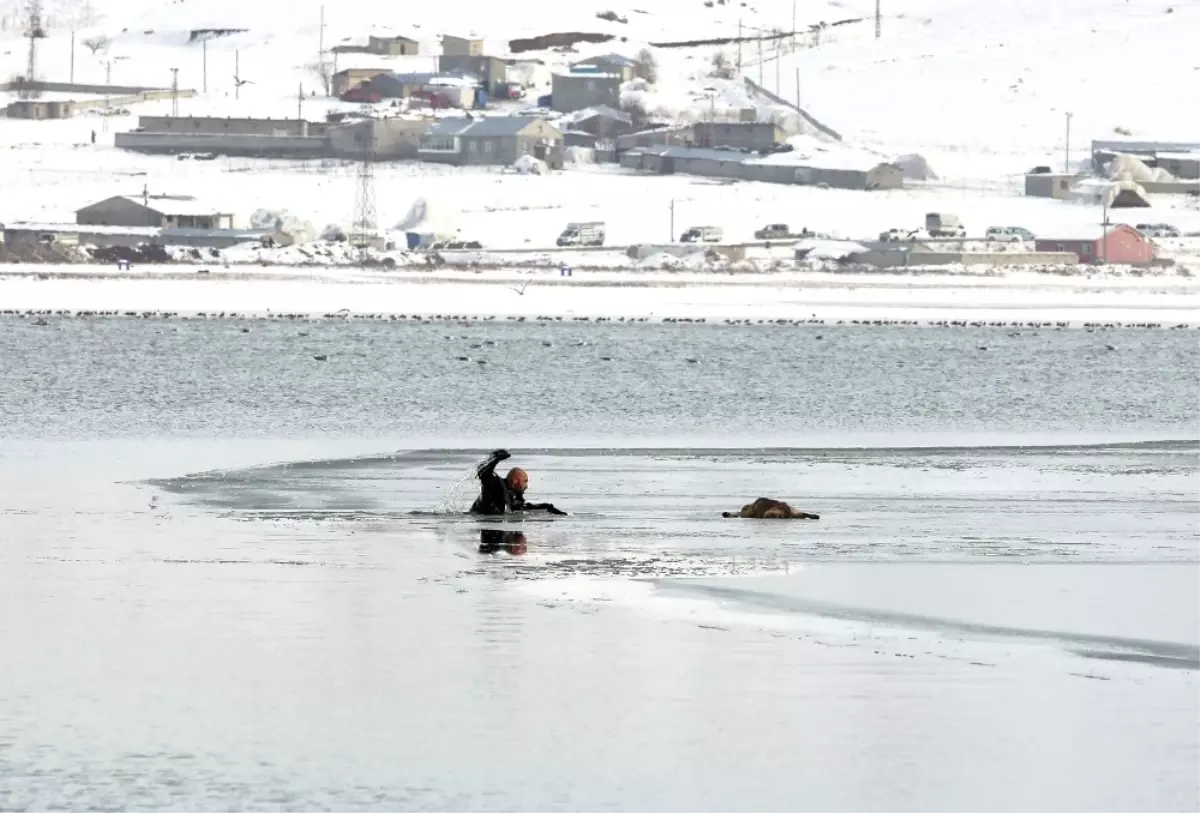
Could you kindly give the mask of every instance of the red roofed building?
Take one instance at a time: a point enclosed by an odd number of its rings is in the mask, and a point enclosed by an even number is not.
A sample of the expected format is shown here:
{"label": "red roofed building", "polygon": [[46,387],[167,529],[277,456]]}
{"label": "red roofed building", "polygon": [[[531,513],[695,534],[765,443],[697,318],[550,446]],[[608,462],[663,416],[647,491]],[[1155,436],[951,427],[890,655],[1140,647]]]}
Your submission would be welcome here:
{"label": "red roofed building", "polygon": [[1097,224],[1093,234],[1082,233],[1078,230],[1052,237],[1040,237],[1035,240],[1035,250],[1039,252],[1074,252],[1081,264],[1113,264],[1146,265],[1154,260],[1154,246],[1146,236],[1127,224],[1110,224],[1106,232]]}

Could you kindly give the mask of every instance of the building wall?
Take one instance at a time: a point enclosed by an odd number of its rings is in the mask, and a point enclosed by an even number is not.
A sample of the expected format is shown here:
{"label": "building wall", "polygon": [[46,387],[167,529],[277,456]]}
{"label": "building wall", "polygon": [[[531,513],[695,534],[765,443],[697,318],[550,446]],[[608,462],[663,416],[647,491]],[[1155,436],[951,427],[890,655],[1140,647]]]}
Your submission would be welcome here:
{"label": "building wall", "polygon": [[448,35],[444,35],[442,41],[443,54],[449,56],[481,56],[483,52],[483,40],[476,38],[464,38]]}
{"label": "building wall", "polygon": [[419,51],[419,43],[406,38],[397,38],[369,36],[367,50],[375,54],[394,56],[417,55]]}
{"label": "building wall", "polygon": [[368,148],[377,160],[412,160],[418,158],[419,139],[434,124],[432,119],[382,119],[353,123],[331,128],[329,136],[330,149],[333,155],[340,158],[360,159],[366,155]]}
{"label": "building wall", "polygon": [[504,60],[495,57],[480,55],[444,54],[438,58],[438,70],[443,73],[458,71],[472,74],[480,78],[490,94],[494,95],[499,85],[505,82],[507,77],[507,66]]}
{"label": "building wall", "polygon": [[1025,195],[1030,196],[1059,199],[1065,199],[1069,197],[1071,192],[1071,186],[1077,176],[1058,174],[1031,174],[1025,176]]}
{"label": "building wall", "polygon": [[155,133],[133,131],[115,134],[114,143],[119,148],[148,153],[210,152],[222,155],[273,158],[313,158],[328,157],[331,153],[328,137],[300,136],[278,136],[247,134],[215,134]]}
{"label": "building wall", "polygon": [[1194,157],[1158,157],[1157,162],[1159,167],[1166,170],[1179,179],[1200,179],[1200,153]]}
{"label": "building wall", "polygon": [[693,125],[693,140],[699,146],[725,146],[741,149],[763,150],[770,147],[783,138],[783,132],[775,124],[768,122],[743,123],[739,122],[698,122]]}
{"label": "building wall", "polygon": [[1144,236],[1132,229],[1118,228],[1112,230],[1104,239],[1100,259],[1106,263],[1139,265],[1152,263],[1154,257],[1154,247]]}
{"label": "building wall", "polygon": [[904,174],[902,169],[888,164],[882,164],[867,171],[867,184],[869,189],[899,189],[904,187]]}
{"label": "building wall", "polygon": [[1134,229],[1117,228],[1110,231],[1104,239],[1088,240],[1070,240],[1040,239],[1035,241],[1036,251],[1066,251],[1075,254],[1081,263],[1092,264],[1102,263],[1142,265],[1151,263],[1154,259],[1154,246]]}
{"label": "building wall", "polygon": [[632,81],[635,77],[636,70],[635,66],[618,65],[602,59],[596,60],[585,60],[572,65],[572,70],[586,71],[592,69],[602,73],[610,73],[617,74],[622,82]]}
{"label": "building wall", "polygon": [[380,75],[389,72],[385,69],[355,69],[351,68],[335,73],[332,78],[331,89],[333,95],[340,96],[349,90]]}
{"label": "building wall", "polygon": [[139,128],[147,132],[156,133],[276,135],[299,136],[323,136],[327,129],[326,123],[302,120],[258,118],[139,116]]}
{"label": "building wall", "polygon": [[81,243],[101,247],[116,246],[133,247],[152,242],[152,238],[138,234],[96,234],[83,231],[32,231],[21,229],[4,229],[4,243],[11,247],[41,245],[40,236],[53,233],[57,242],[72,245]]}
{"label": "building wall", "polygon": [[556,74],[552,81],[552,108],[560,112],[571,112],[602,104],[616,109],[620,108],[620,78],[602,75],[593,76]]}

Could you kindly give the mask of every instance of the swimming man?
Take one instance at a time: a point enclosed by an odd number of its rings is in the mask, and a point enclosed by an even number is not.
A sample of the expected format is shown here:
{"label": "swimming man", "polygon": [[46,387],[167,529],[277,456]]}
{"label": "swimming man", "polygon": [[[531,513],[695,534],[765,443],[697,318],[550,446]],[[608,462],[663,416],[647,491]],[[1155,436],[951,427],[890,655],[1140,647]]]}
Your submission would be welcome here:
{"label": "swimming man", "polygon": [[481,482],[481,492],[469,511],[474,514],[499,515],[530,510],[544,510],[551,514],[560,515],[567,514],[549,503],[528,503],[524,497],[529,481],[528,474],[522,468],[513,467],[503,479],[494,472],[498,463],[511,457],[508,451],[501,449],[495,451],[477,467],[477,476]]}

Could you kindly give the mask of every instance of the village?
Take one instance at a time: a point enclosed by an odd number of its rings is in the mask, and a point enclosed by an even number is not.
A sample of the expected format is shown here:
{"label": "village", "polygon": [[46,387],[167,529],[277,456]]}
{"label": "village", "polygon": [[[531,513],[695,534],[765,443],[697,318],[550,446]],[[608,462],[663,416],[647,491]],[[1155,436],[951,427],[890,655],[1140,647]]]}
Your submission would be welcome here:
{"label": "village", "polygon": [[[856,145],[805,108],[744,75],[697,85],[693,92],[699,112],[681,119],[649,112],[639,99],[657,81],[657,60],[651,49],[584,56],[553,65],[544,52],[491,54],[481,36],[439,35],[437,54],[424,53],[429,41],[392,34],[332,47],[318,87],[297,88],[295,117],[197,115],[179,108],[198,91],[179,87],[118,86],[15,80],[0,88],[21,95],[5,108],[6,117],[45,123],[91,115],[102,119],[118,108],[137,124],[110,136],[117,150],[154,161],[254,160],[258,165],[342,165],[357,173],[358,198],[352,218],[324,228],[304,226],[274,210],[224,211],[183,190],[114,185],[106,198],[76,201],[74,222],[11,218],[3,222],[3,258],[23,262],[111,262],[230,261],[224,254],[270,264],[275,249],[308,245],[309,250],[289,253],[287,262],[305,262],[305,254],[365,265],[403,264],[423,266],[556,263],[555,252],[575,252],[561,261],[586,269],[592,251],[599,267],[612,265],[614,254],[649,265],[687,261],[728,268],[765,255],[771,268],[804,263],[885,269],[946,266],[1028,266],[1117,265],[1170,267],[1180,246],[1186,255],[1200,230],[1182,229],[1151,213],[1155,199],[1200,203],[1200,143],[1113,139],[1092,141],[1086,166],[1030,166],[1023,183],[1024,196],[1101,209],[1095,226],[1069,228],[1022,222],[986,222],[957,211],[926,211],[921,222],[892,223],[877,233],[848,226],[835,236],[783,217],[738,230],[713,213],[701,221],[675,223],[673,202],[669,240],[615,242],[607,237],[604,219],[562,222],[560,228],[521,235],[521,245],[495,245],[420,217],[389,226],[365,202],[376,168],[405,164],[533,175],[620,175],[633,185],[642,177],[685,176],[723,184],[767,184],[878,195],[925,190],[938,176],[920,154],[886,155]],[[170,110],[134,116],[127,108],[169,102]],[[744,103],[715,105],[735,85]],[[321,117],[305,116],[305,106],[324,111]]]}

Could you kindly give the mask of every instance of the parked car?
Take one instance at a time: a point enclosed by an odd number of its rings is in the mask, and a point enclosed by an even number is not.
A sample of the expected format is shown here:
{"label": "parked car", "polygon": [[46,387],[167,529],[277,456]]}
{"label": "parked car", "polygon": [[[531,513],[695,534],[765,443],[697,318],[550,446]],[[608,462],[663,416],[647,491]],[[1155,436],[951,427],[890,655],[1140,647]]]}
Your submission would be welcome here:
{"label": "parked car", "polygon": [[985,234],[985,239],[989,241],[1010,242],[1027,242],[1035,240],[1035,235],[1028,230],[1021,227],[1001,226],[994,226],[988,228]]}
{"label": "parked car", "polygon": [[723,238],[723,232],[720,227],[712,226],[696,226],[688,229],[680,236],[680,242],[720,242]]}
{"label": "parked car", "polygon": [[448,240],[435,242],[429,246],[430,250],[478,250],[483,247],[478,241],[468,240]]}
{"label": "parked car", "polygon": [[1169,224],[1162,223],[1148,224],[1137,224],[1135,228],[1147,237],[1170,238],[1174,238],[1182,236],[1179,229]]}
{"label": "parked car", "polygon": [[775,224],[770,224],[756,231],[754,234],[755,239],[765,240],[774,239],[785,239],[791,236],[789,228],[787,224],[777,223]]}
{"label": "parked car", "polygon": [[946,213],[934,213],[926,214],[925,223],[925,229],[931,237],[964,237],[966,233],[965,227],[961,223],[957,215]]}

